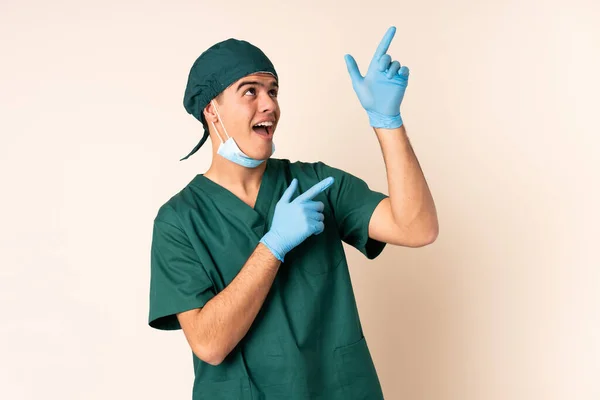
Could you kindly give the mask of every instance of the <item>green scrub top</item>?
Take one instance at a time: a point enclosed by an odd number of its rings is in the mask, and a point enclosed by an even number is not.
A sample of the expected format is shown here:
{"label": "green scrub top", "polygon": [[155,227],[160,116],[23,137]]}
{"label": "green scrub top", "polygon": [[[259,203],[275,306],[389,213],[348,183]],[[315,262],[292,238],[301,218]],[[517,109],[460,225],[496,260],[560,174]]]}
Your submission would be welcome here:
{"label": "green scrub top", "polygon": [[368,237],[368,225],[374,209],[387,196],[370,189],[364,181],[350,174],[320,162],[309,163],[270,158],[267,163],[254,209],[249,206],[231,192],[200,174],[178,193],[161,206],[154,221],[152,241],[149,326],[164,330],[181,329],[175,313],[202,307],[233,280],[270,226],[276,204],[294,177],[298,179],[297,196],[328,176],[335,177],[334,185],[313,199],[324,203],[325,229],[321,234],[311,236],[286,255],[262,307],[247,334],[221,364],[214,366],[204,362],[193,354],[194,371],[193,400],[266,399],[321,399],[326,400],[383,399],[382,390],[361,325],[342,241],[356,248],[368,258],[373,259],[381,253],[386,244]]}

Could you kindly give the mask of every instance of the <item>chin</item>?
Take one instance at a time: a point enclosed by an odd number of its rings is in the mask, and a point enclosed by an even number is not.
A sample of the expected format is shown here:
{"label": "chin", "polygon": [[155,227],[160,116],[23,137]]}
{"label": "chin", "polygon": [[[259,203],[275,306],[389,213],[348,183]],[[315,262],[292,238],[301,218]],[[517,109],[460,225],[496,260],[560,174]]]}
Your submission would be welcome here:
{"label": "chin", "polygon": [[253,155],[248,155],[252,158],[260,160],[265,160],[271,157],[272,153],[272,151],[270,150],[268,151],[258,151]]}
{"label": "chin", "polygon": [[261,144],[262,145],[255,146],[246,153],[249,157],[260,160],[265,160],[271,157],[272,153],[273,153],[272,148],[272,142],[267,143],[269,144],[265,143]]}

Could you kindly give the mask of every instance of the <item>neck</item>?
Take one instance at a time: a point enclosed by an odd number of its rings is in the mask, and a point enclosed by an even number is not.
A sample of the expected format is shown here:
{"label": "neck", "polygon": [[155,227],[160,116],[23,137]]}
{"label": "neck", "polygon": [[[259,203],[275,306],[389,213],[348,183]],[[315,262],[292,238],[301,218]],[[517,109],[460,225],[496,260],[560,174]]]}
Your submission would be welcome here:
{"label": "neck", "polygon": [[226,188],[234,192],[250,195],[258,191],[266,166],[267,160],[255,168],[247,168],[234,163],[226,159],[215,153],[214,152],[210,167],[204,174],[205,177]]}

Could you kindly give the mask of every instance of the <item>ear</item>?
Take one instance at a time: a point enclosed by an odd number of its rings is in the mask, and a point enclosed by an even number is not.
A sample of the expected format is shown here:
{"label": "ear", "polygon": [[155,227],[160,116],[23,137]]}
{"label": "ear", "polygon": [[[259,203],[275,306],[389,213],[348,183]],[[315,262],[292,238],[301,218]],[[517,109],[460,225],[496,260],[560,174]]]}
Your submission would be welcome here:
{"label": "ear", "polygon": [[214,122],[214,123],[218,122],[218,118],[217,113],[216,113],[212,102],[208,102],[210,103],[203,109],[203,113],[205,120],[206,118],[207,123]]}

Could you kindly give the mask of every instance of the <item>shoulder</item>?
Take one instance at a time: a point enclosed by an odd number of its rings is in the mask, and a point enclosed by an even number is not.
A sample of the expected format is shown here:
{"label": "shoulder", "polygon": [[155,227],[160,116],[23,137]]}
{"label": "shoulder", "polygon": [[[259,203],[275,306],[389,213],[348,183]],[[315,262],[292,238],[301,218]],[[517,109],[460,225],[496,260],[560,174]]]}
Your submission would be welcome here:
{"label": "shoulder", "polygon": [[160,205],[154,219],[156,221],[167,223],[178,226],[180,225],[181,216],[188,214],[191,209],[198,208],[199,204],[208,200],[198,183],[199,175],[198,175],[176,193],[169,198]]}

